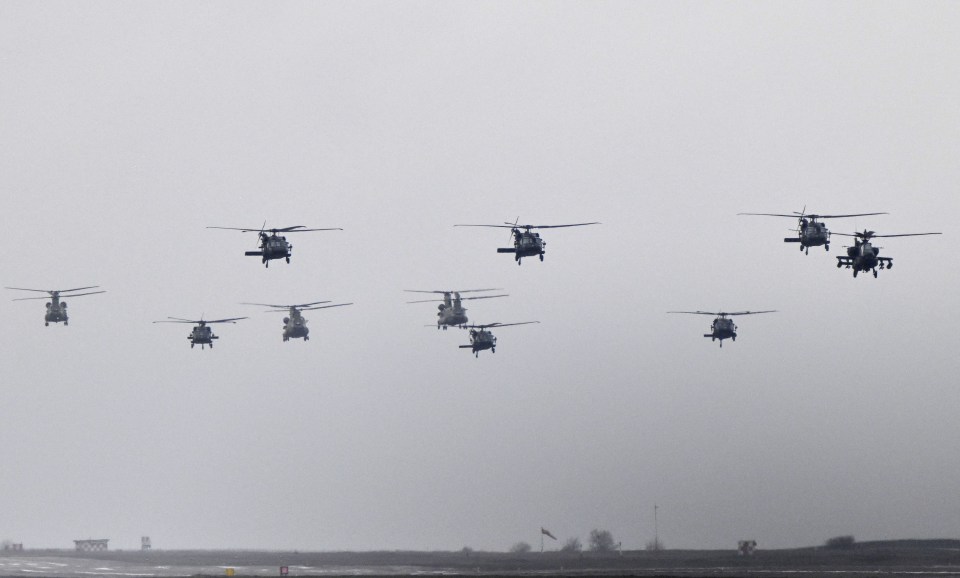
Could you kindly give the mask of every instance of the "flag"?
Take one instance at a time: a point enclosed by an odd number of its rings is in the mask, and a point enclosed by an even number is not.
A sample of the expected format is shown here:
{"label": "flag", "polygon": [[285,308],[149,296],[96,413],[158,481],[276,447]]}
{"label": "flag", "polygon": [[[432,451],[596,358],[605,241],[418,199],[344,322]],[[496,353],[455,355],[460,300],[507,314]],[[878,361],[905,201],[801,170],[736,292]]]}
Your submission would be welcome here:
{"label": "flag", "polygon": [[555,540],[557,540],[557,538],[548,530],[542,527],[541,526],[541,531],[542,535],[545,535]]}

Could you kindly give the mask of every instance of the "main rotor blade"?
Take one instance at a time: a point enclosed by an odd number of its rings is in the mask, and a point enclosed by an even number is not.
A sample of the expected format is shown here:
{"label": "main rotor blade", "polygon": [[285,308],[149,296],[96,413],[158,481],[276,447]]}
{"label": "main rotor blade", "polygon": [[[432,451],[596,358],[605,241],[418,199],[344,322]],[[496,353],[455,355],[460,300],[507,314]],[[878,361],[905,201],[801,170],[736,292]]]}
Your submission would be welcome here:
{"label": "main rotor blade", "polygon": [[241,228],[225,227],[209,226],[205,228],[211,229],[230,230],[235,230],[245,232],[258,232],[263,230],[260,228]]}
{"label": "main rotor blade", "polygon": [[768,216],[785,217],[794,218],[794,219],[798,218],[799,214],[795,213],[796,214],[780,214],[758,213],[739,213],[736,215],[760,216]]}
{"label": "main rotor blade", "polygon": [[52,291],[46,290],[33,289],[23,288],[9,287],[5,287],[5,289],[16,290],[31,291],[35,292],[52,293]]}
{"label": "main rotor blade", "polygon": [[63,293],[83,290],[97,288],[100,286],[90,286],[88,287],[83,287],[79,288],[69,289],[58,290],[61,294]]}
{"label": "main rotor blade", "polygon": [[506,228],[515,228],[515,226],[510,224],[504,225],[498,225],[476,224],[455,224],[454,227],[483,227]]}
{"label": "main rotor blade", "polygon": [[239,320],[246,319],[248,317],[239,317],[237,318],[230,318],[215,320],[204,320],[203,322],[207,324],[218,323],[234,323]]}
{"label": "main rotor blade", "polygon": [[530,225],[515,225],[514,228],[533,229],[558,228],[581,226],[597,224],[603,224],[599,222],[588,222],[586,223],[567,224],[561,225],[536,225],[538,226]]}
{"label": "main rotor blade", "polygon": [[38,297],[22,298],[18,298],[12,299],[12,301],[31,300],[49,300],[52,298],[49,294],[48,296]]}
{"label": "main rotor blade", "polygon": [[344,230],[341,228],[323,228],[301,229],[292,230],[288,229],[271,229],[271,231],[291,233],[294,232],[304,232],[321,231]]}
{"label": "main rotor blade", "polygon": [[501,288],[492,288],[488,289],[459,290],[403,290],[406,292],[433,293],[440,294],[455,293],[459,293],[480,292],[487,291],[504,290]]}
{"label": "main rotor blade", "polygon": [[188,320],[180,318],[168,317],[168,320],[155,321],[152,323],[189,323],[194,324],[201,322],[197,320]]}
{"label": "main rotor blade", "polygon": [[306,311],[322,309],[351,305],[354,303],[341,303],[343,304],[324,305],[313,307],[302,308],[302,311]]}
{"label": "main rotor blade", "polygon": [[96,294],[104,293],[106,292],[104,289],[103,291],[99,291],[84,293],[76,294],[64,295],[60,295],[61,299],[71,298],[79,296],[91,295]]}
{"label": "main rotor blade", "polygon": [[831,218],[845,218],[852,217],[867,216],[884,215],[890,213],[884,212],[876,212],[874,213],[853,214],[833,215],[820,215],[812,214],[804,215],[807,217],[820,219]]}
{"label": "main rotor blade", "polygon": [[894,237],[921,236],[932,235],[941,235],[941,232],[920,233],[912,234],[901,234],[883,235],[875,234],[871,231],[865,231],[867,232],[850,234],[833,232],[830,234],[850,237],[865,238],[876,238],[881,237],[885,238]]}
{"label": "main rotor blade", "polygon": [[497,327],[495,328],[528,324],[539,324],[539,321],[527,321],[529,322],[507,323],[497,323],[477,325],[465,325],[461,328],[468,328],[483,329]]}
{"label": "main rotor blade", "polygon": [[713,315],[720,315],[721,313],[714,312],[696,311],[669,311],[666,313],[675,314],[677,313],[682,314],[692,314]]}
{"label": "main rotor blade", "polygon": [[[503,297],[508,296],[508,294],[504,294],[502,295],[483,296],[467,297],[462,297],[461,300],[466,300],[483,299],[488,298]],[[415,303],[434,302],[444,302],[444,299],[429,299],[425,300],[420,300],[405,302],[409,304]]]}
{"label": "main rotor blade", "polygon": [[763,311],[751,311],[733,312],[721,313],[721,315],[730,316],[742,315],[757,314],[775,312],[778,310],[765,310]]}
{"label": "main rotor blade", "polygon": [[268,304],[258,303],[242,302],[241,304],[251,305],[258,306],[265,306],[278,308],[283,309],[287,309],[291,307],[300,308],[323,303],[328,303],[332,302],[328,300],[326,301],[320,301],[302,304],[286,305],[282,305]]}

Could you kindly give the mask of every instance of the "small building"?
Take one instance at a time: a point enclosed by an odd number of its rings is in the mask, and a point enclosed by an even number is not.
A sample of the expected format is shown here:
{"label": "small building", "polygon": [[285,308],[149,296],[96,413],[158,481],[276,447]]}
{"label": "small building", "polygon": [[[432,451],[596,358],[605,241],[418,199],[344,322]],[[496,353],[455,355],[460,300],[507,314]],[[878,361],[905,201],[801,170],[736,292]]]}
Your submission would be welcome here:
{"label": "small building", "polygon": [[152,546],[150,537],[146,536],[142,536],[144,537],[141,537],[141,550],[144,551],[151,550]]}
{"label": "small building", "polygon": [[753,555],[755,551],[758,543],[754,540],[739,540],[738,543],[738,554],[741,556],[748,556]]}
{"label": "small building", "polygon": [[87,539],[83,540],[74,540],[76,551],[83,552],[108,551],[108,543],[109,539]]}
{"label": "small building", "polygon": [[2,548],[5,551],[23,551],[23,543],[18,543],[4,542]]}

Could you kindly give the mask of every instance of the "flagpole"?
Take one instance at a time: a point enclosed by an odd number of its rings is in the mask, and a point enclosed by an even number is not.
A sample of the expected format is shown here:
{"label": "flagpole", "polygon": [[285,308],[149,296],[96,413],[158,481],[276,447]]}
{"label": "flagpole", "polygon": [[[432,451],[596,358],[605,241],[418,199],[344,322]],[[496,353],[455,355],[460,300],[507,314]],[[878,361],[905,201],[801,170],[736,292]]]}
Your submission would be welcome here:
{"label": "flagpole", "polygon": [[544,537],[543,530],[541,527],[541,555],[544,551]]}

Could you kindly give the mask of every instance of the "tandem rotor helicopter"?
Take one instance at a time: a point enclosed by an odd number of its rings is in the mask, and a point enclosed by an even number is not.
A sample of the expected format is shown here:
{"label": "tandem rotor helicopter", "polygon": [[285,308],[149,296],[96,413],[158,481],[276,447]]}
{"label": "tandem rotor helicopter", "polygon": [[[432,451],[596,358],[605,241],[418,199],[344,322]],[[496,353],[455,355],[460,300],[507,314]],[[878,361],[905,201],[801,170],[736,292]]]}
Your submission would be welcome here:
{"label": "tandem rotor helicopter", "polygon": [[292,338],[294,339],[301,338],[305,341],[309,340],[309,329],[307,326],[307,319],[302,316],[301,312],[306,311],[351,305],[354,303],[345,303],[329,305],[319,305],[321,304],[332,303],[329,301],[320,301],[316,302],[293,305],[277,305],[257,303],[241,303],[245,305],[263,306],[273,308],[266,312],[279,313],[288,312],[288,317],[283,317],[283,341],[285,342]]}
{"label": "tandem rotor helicopter", "polygon": [[246,319],[248,317],[243,317],[212,320],[189,320],[172,317],[168,317],[168,320],[155,321],[152,323],[184,323],[197,324],[187,336],[192,349],[197,344],[201,344],[201,349],[208,345],[212,350],[213,346],[213,340],[219,339],[219,336],[215,335],[209,325],[217,323],[234,323],[239,320]]}
{"label": "tandem rotor helicopter", "polygon": [[884,212],[875,213],[832,215],[807,214],[804,207],[803,212],[794,212],[790,214],[744,213],[738,213],[740,215],[786,217],[798,219],[797,237],[788,237],[784,239],[784,243],[799,243],[801,251],[809,255],[809,247],[824,246],[826,251],[829,251],[830,233],[825,224],[818,221],[818,219],[843,218],[889,214]]}
{"label": "tandem rotor helicopter", "polygon": [[44,299],[51,299],[46,305],[45,322],[45,326],[49,326],[50,322],[55,323],[63,322],[64,326],[69,325],[69,320],[67,312],[67,302],[61,302],[61,298],[70,298],[107,292],[103,290],[84,293],[74,293],[66,296],[66,293],[98,288],[100,286],[90,286],[78,288],[62,290],[44,290],[9,287],[5,289],[46,293],[50,296],[48,297],[33,297],[12,299],[14,301]]}
{"label": "tandem rotor helicopter", "polygon": [[723,340],[729,338],[735,342],[737,334],[737,327],[732,320],[727,317],[734,316],[776,312],[776,310],[766,310],[764,311],[719,312],[689,311],[671,311],[667,313],[689,314],[712,315],[717,316],[713,321],[711,325],[711,333],[702,335],[705,337],[710,337],[712,341],[719,339],[721,349]]}
{"label": "tandem rotor helicopter", "polygon": [[243,232],[258,232],[259,251],[246,251],[245,256],[260,256],[265,267],[269,267],[269,260],[284,259],[289,265],[293,246],[285,240],[287,238],[277,233],[294,233],[337,230],[343,230],[339,228],[322,228],[308,229],[301,225],[279,228],[265,229],[266,221],[261,228],[238,228],[209,226],[208,229],[235,230]]}
{"label": "tandem rotor helicopter", "polygon": [[469,335],[471,343],[468,345],[460,345],[459,348],[470,348],[477,358],[479,357],[479,352],[483,350],[490,349],[492,353],[495,353],[497,339],[487,328],[496,328],[519,325],[540,323],[537,321],[527,321],[529,322],[509,323],[497,323],[478,325],[462,325],[461,328],[470,330]]}
{"label": "tandem rotor helicopter", "polygon": [[445,330],[451,326],[462,327],[469,321],[466,313],[467,309],[461,305],[463,300],[494,298],[508,296],[507,294],[497,295],[489,295],[470,297],[461,297],[461,293],[493,291],[498,291],[503,289],[491,289],[457,290],[439,290],[435,291],[415,290],[404,290],[409,292],[443,294],[443,298],[412,301],[406,303],[419,303],[443,301],[438,307],[437,320],[437,329]]}
{"label": "tandem rotor helicopter", "polygon": [[855,245],[847,248],[847,256],[838,256],[837,268],[845,267],[853,270],[853,277],[857,278],[859,271],[872,271],[874,278],[878,276],[878,269],[891,269],[893,265],[893,257],[879,257],[880,247],[874,247],[869,240],[877,238],[937,235],[941,232],[886,235],[878,235],[873,231],[865,230],[861,233],[857,231],[853,234],[837,233],[835,234],[855,238]]}
{"label": "tandem rotor helicopter", "polygon": [[539,234],[530,230],[533,229],[560,228],[600,224],[599,222],[595,222],[559,225],[517,225],[519,218],[512,224],[506,221],[503,225],[458,224],[454,227],[480,227],[509,228],[514,241],[514,248],[498,248],[497,253],[513,253],[517,264],[521,265],[521,258],[539,256],[540,261],[544,260],[546,242],[541,239]]}

